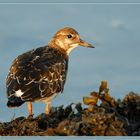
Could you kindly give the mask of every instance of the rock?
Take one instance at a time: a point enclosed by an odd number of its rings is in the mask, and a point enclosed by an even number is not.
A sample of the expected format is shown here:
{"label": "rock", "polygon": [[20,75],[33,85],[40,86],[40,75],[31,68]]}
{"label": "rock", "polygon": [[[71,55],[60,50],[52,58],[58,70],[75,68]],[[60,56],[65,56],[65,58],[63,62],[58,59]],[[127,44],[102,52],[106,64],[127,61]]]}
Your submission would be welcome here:
{"label": "rock", "polygon": [[[99,92],[92,92],[90,97],[84,98],[84,103],[88,106],[82,109],[82,103],[78,103],[76,104],[72,103],[66,107],[62,106],[56,107],[52,107],[49,116],[43,113],[35,117],[28,118],[22,117],[14,118],[9,122],[0,122],[0,135],[3,136],[127,136],[125,135],[134,136],[140,136],[140,96],[133,92],[131,92],[125,96],[123,100],[116,100],[109,94],[109,90],[107,86],[107,81],[103,81],[99,88]],[[98,99],[101,100],[101,104],[97,104]]]}

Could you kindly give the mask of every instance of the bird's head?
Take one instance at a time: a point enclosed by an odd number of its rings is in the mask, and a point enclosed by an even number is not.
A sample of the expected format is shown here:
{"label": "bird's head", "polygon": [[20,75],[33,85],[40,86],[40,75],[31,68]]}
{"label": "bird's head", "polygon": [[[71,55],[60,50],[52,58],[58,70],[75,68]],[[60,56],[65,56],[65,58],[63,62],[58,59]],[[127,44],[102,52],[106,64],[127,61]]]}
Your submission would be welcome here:
{"label": "bird's head", "polygon": [[49,46],[54,47],[60,49],[61,49],[67,53],[68,54],[75,48],[79,46],[89,47],[90,48],[94,48],[94,46],[87,42],[81,39],[78,33],[75,29],[68,27],[66,27],[61,29],[57,32],[56,33],[49,43]]}

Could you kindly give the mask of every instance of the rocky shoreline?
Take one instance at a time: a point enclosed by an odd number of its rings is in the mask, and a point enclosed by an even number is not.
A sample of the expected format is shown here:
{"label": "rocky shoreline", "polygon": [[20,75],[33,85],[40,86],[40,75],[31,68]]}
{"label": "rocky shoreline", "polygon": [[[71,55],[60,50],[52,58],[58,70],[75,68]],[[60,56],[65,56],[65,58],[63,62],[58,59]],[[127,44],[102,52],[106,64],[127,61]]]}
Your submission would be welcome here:
{"label": "rocky shoreline", "polygon": [[[0,122],[0,136],[140,136],[140,96],[133,92],[128,93],[122,100],[120,99],[116,100],[110,95],[109,90],[107,86],[107,81],[102,81],[98,92],[92,91],[89,97],[83,97],[83,102],[75,104],[73,103],[64,108],[64,105],[57,107],[52,107],[49,116],[43,113],[36,117],[30,118],[22,117],[14,118],[9,122]],[[84,103],[88,107],[83,108],[82,105]],[[102,100],[99,105],[98,100]]]}

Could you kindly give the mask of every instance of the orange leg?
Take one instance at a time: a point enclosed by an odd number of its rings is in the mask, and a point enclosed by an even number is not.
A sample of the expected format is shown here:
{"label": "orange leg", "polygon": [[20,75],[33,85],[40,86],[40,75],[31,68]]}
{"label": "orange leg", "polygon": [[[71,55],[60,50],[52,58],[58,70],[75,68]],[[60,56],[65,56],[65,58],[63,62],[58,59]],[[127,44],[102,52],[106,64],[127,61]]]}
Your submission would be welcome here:
{"label": "orange leg", "polygon": [[32,103],[30,102],[27,103],[28,107],[28,112],[29,116],[33,116],[32,109]]}
{"label": "orange leg", "polygon": [[50,107],[51,103],[49,100],[47,103],[46,101],[46,106],[45,111],[46,115],[48,115],[50,111]]}

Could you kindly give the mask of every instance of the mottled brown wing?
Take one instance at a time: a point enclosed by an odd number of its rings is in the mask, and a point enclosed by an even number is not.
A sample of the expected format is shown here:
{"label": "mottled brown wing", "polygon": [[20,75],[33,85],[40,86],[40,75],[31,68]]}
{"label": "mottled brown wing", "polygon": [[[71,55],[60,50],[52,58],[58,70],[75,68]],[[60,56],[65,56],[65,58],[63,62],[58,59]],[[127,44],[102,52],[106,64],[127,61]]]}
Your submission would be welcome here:
{"label": "mottled brown wing", "polygon": [[[28,61],[33,60],[32,59],[32,55],[31,57],[29,52],[26,53],[17,57],[13,62],[11,67],[10,68],[9,73],[6,80],[7,94],[8,97],[12,96],[13,94],[14,96],[15,91],[18,91],[19,90],[21,86],[21,81],[23,85],[24,81],[23,83],[24,80],[23,79],[24,75],[27,75],[28,71],[25,67],[27,63],[28,66]],[[29,59],[30,57],[30,60]]]}
{"label": "mottled brown wing", "polygon": [[10,69],[9,75],[8,75],[6,83],[7,85],[7,94],[9,98],[11,95],[15,95],[16,91],[21,90],[23,94],[20,96],[23,101],[27,101],[28,100],[32,101],[42,99],[40,98],[48,97],[55,93],[62,92],[63,90],[64,85],[66,77],[67,69],[67,59],[64,58],[57,50],[53,49],[49,49],[45,47],[44,47],[33,50],[22,55],[21,55],[15,59]]}
{"label": "mottled brown wing", "polygon": [[39,88],[41,92],[41,97],[48,97],[54,94],[54,93],[58,93],[63,91],[64,84],[66,79],[66,70],[64,62],[61,63],[57,63],[50,68],[49,67],[49,71],[46,74],[43,80],[44,81],[39,83]]}

